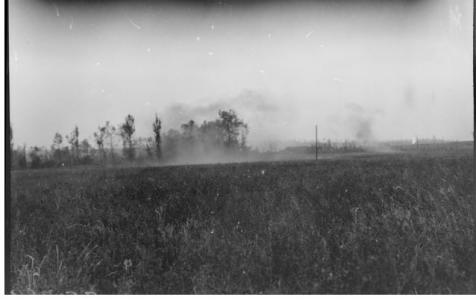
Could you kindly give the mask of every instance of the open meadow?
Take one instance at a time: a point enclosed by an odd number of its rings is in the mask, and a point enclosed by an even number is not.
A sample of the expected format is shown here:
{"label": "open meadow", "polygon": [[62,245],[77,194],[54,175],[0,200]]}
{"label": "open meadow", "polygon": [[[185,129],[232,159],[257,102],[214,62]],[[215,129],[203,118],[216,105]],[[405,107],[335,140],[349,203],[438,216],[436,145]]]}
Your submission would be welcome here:
{"label": "open meadow", "polygon": [[11,260],[11,284],[13,293],[135,293],[139,294],[240,293],[340,293],[465,293],[474,292],[471,280],[474,256],[474,223],[471,205],[473,197],[473,154],[467,152],[453,155],[384,154],[315,161],[262,162],[208,165],[95,169],[65,169],[12,171],[11,216],[12,223]]}

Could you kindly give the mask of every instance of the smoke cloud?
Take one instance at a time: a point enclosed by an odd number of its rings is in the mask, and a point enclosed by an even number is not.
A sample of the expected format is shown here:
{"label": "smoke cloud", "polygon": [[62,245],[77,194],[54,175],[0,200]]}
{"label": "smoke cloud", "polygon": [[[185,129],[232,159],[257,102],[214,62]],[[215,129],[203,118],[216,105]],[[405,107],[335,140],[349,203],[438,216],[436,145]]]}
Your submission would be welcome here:
{"label": "smoke cloud", "polygon": [[258,148],[262,148],[268,145],[271,141],[282,139],[293,139],[291,115],[296,114],[296,110],[292,105],[286,104],[270,95],[256,90],[245,89],[236,95],[229,97],[222,97],[218,99],[203,99],[190,104],[184,103],[175,103],[170,105],[160,113],[160,118],[163,120],[164,128],[169,129],[179,129],[182,124],[192,120],[199,124],[205,121],[211,121],[217,119],[219,110],[226,110],[230,109],[234,110],[243,121],[248,124],[249,130],[248,140],[250,145]]}
{"label": "smoke cloud", "polygon": [[375,116],[378,113],[372,113],[366,110],[360,105],[356,103],[350,103],[346,105],[347,115],[347,125],[352,133],[354,139],[360,142],[366,143],[374,140],[375,139],[373,126],[374,128]]}
{"label": "smoke cloud", "polygon": [[280,108],[263,95],[256,91],[250,90],[244,90],[237,96],[226,99],[221,99],[213,101],[202,100],[197,102],[201,104],[195,104],[175,103],[167,107],[162,113],[162,117],[166,126],[173,128],[179,128],[180,125],[190,120],[195,120],[197,123],[205,120],[214,120],[217,116],[219,110],[233,109],[241,116],[253,120],[261,118],[269,118],[280,111]]}

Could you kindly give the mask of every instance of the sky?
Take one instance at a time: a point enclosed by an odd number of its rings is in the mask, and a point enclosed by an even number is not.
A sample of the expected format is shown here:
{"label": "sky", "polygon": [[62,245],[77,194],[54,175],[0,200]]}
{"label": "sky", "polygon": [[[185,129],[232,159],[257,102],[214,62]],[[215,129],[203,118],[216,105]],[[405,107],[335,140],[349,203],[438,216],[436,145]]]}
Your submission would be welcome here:
{"label": "sky", "polygon": [[218,109],[234,109],[249,126],[249,144],[260,147],[272,141],[305,141],[314,139],[314,125],[318,123],[320,139],[388,140],[437,137],[452,140],[471,140],[473,136],[472,21],[473,1],[462,0],[316,1],[207,1],[185,1],[152,3],[148,1],[52,1],[18,0],[9,2],[10,42],[11,120],[15,144],[50,146],[55,133],[68,134],[78,124],[81,139],[86,138],[93,144],[93,132],[107,120],[119,125],[129,113],[136,118],[136,136],[152,136],[152,123],[156,112],[162,120],[165,131],[193,119],[197,122],[216,119]]}

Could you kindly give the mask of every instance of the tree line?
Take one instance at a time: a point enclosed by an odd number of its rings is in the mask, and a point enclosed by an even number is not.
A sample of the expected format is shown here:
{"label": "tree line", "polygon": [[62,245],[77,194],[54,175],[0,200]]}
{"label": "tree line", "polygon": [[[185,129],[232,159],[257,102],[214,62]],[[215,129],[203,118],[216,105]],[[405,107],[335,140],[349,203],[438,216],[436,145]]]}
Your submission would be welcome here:
{"label": "tree line", "polygon": [[231,110],[218,110],[218,118],[212,121],[204,121],[201,125],[192,120],[181,125],[179,129],[171,129],[163,133],[161,119],[156,115],[150,127],[152,136],[146,137],[136,137],[135,118],[129,114],[125,117],[123,122],[116,126],[107,120],[103,125],[98,126],[97,131],[93,133],[93,142],[86,139],[80,139],[80,130],[76,125],[69,134],[55,133],[50,147],[44,147],[32,146],[27,149],[26,145],[14,145],[12,128],[10,128],[11,165],[13,169],[34,168],[59,167],[79,165],[108,164],[117,164],[135,162],[172,162],[180,159],[198,157],[205,155],[235,156],[246,154],[249,150],[246,139],[249,132],[247,124],[239,118],[236,112]]}

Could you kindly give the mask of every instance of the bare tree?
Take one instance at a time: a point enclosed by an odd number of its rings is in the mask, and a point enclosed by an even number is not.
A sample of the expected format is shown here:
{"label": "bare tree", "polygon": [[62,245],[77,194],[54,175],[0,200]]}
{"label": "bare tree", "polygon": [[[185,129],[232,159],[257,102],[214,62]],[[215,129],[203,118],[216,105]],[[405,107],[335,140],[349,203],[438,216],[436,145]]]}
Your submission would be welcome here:
{"label": "bare tree", "polygon": [[94,136],[99,152],[103,159],[105,158],[104,145],[104,141],[106,134],[106,127],[100,127],[102,126],[98,127],[98,132],[96,132],[95,131]]}
{"label": "bare tree", "polygon": [[66,137],[68,141],[71,146],[72,154],[75,160],[77,160],[79,157],[79,131],[78,126],[75,126],[69,137],[68,136]]}
{"label": "bare tree", "polygon": [[56,133],[54,136],[52,147],[53,155],[54,159],[61,164],[62,158],[63,160],[61,147],[63,142],[63,138],[61,134],[60,133]]}
{"label": "bare tree", "polygon": [[115,160],[114,151],[114,143],[113,139],[116,133],[116,128],[108,121],[106,121],[106,123],[104,127],[105,129],[105,139],[106,137],[109,141],[109,145],[111,158],[111,162]]}
{"label": "bare tree", "polygon": [[155,118],[155,120],[153,124],[153,129],[155,141],[156,155],[159,160],[162,158],[161,139],[161,131],[162,125],[161,127],[161,122],[156,113]]}
{"label": "bare tree", "polygon": [[123,148],[124,154],[129,160],[133,160],[135,155],[134,150],[132,136],[135,132],[134,117],[130,114],[126,116],[125,121],[121,126],[121,136],[123,140]]}
{"label": "bare tree", "polygon": [[116,133],[116,128],[108,121],[107,120],[104,126],[99,126],[98,128],[98,132],[94,133],[94,137],[99,150],[104,159],[106,159],[106,153],[105,149],[107,140],[109,142],[109,146],[111,161],[114,161],[115,157],[114,156],[114,141],[113,139]]}

